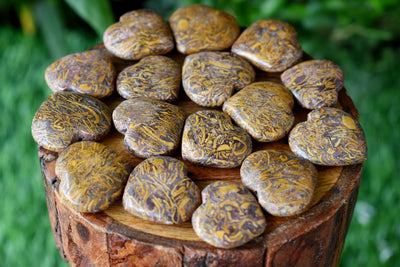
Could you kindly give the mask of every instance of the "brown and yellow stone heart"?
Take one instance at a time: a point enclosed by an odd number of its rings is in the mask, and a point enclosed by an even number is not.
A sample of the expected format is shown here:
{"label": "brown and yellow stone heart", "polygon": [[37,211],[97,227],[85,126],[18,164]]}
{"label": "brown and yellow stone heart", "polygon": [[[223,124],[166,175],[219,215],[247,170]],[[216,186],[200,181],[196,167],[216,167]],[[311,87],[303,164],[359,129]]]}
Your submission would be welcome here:
{"label": "brown and yellow stone heart", "polygon": [[139,96],[147,97],[153,99],[162,100],[172,102],[177,100],[181,82],[181,69],[179,64],[172,59],[165,56],[158,55],[154,56],[149,56],[142,59],[137,63],[122,70],[119,74],[117,80],[117,90],[120,95],[125,98],[128,99]]}
{"label": "brown and yellow stone heart", "polygon": [[232,44],[240,33],[240,29],[235,18],[229,14],[222,11],[217,10],[210,7],[198,4],[193,4],[177,9],[171,16],[169,20],[177,45],[178,51],[184,54],[190,54],[202,51],[221,50],[228,49]]}
{"label": "brown and yellow stone heart", "polygon": [[280,72],[295,64],[301,58],[303,53],[299,43],[296,41],[297,34],[295,30],[292,26],[285,22],[277,20],[261,20],[254,23],[245,30],[242,33],[232,46],[232,52],[237,54],[247,59],[255,66],[263,71],[272,72]]}
{"label": "brown and yellow stone heart", "polygon": [[187,175],[187,169],[183,162],[171,157],[157,156],[145,160],[135,167],[130,176],[123,196],[123,207],[129,212],[144,219],[164,224],[178,224],[189,220],[201,201],[200,196],[200,190],[197,186]]}
{"label": "brown and yellow stone heart", "polygon": [[255,77],[255,72],[252,66],[244,59],[236,55],[229,52],[200,52],[186,57],[183,65],[182,76],[183,88],[191,100],[199,105],[209,107],[215,107],[220,106],[232,95],[235,90],[239,90],[254,81]]}
{"label": "brown and yellow stone heart", "polygon": [[47,98],[41,105],[35,114],[32,123],[32,135],[34,139],[40,146],[52,151],[60,152],[73,143],[79,140],[99,140],[107,134],[111,128],[111,112],[106,105],[96,98],[75,93],[69,92],[61,92],[59,93],[54,93]]}
{"label": "brown and yellow stone heart", "polygon": [[110,58],[105,49],[96,49],[83,52],[67,55],[49,65],[45,72],[45,80],[50,89],[55,92],[67,91],[71,91],[100,98],[108,96],[112,94],[115,86],[116,72],[115,68],[112,63]]}
{"label": "brown and yellow stone heart", "polygon": [[289,135],[289,145],[292,151],[299,156],[304,158],[316,164],[323,165],[337,166],[350,165],[364,162],[367,158],[367,149],[365,135],[358,121],[349,114],[337,108],[324,107],[324,108],[313,110],[308,114],[307,121],[297,124],[291,131]]}
{"label": "brown and yellow stone heart", "polygon": [[124,142],[128,151],[141,158],[147,158],[151,156],[164,155],[172,153],[177,147],[180,141],[181,134],[185,119],[185,114],[182,108],[166,102],[142,97],[136,97],[122,102],[114,109],[113,114],[114,125],[118,131],[125,135]]}
{"label": "brown and yellow stone heart", "polygon": [[305,211],[312,198],[318,173],[317,170],[312,163],[304,159],[282,151],[262,150],[253,153],[246,158],[241,167],[240,173],[243,184],[252,191],[256,193],[259,203],[266,211],[275,216],[290,216],[297,215]]}
{"label": "brown and yellow stone heart", "polygon": [[96,212],[107,209],[111,203],[121,196],[127,179],[132,168],[127,160],[113,150],[102,144],[90,141],[81,141],[73,144],[63,151],[59,156],[56,162],[55,171],[58,179],[60,179],[59,189],[59,193],[64,204],[73,209],[80,212]]}
{"label": "brown and yellow stone heart", "polygon": [[214,246],[227,249],[237,247],[246,243],[263,233],[266,226],[266,221],[261,208],[252,194],[244,186],[230,182],[218,181],[207,186],[202,192],[202,197],[203,203],[194,213],[192,219],[193,229],[200,238],[206,242]]}
{"label": "brown and yellow stone heart", "polygon": [[339,66],[328,60],[310,60],[298,64],[288,69],[282,73],[281,78],[283,83],[293,94],[301,105],[302,106],[309,109],[315,109],[327,106],[332,106],[336,104],[338,96],[338,92],[344,87],[344,75]]}
{"label": "brown and yellow stone heart", "polygon": [[233,120],[241,127],[247,131],[255,140],[262,142],[268,142],[277,140],[282,138],[288,133],[292,126],[294,121],[294,116],[292,111],[294,103],[293,97],[289,90],[277,83],[271,82],[257,82],[251,84],[240,91],[226,101],[223,106],[223,111],[230,115]]}
{"label": "brown and yellow stone heart", "polygon": [[168,24],[161,16],[154,12],[149,10],[135,10],[130,12],[129,12],[120,17],[120,21],[108,27],[103,36],[104,45],[111,53],[120,58],[130,60],[137,60],[150,55],[157,55],[164,54],[170,51],[174,48],[174,40]]}
{"label": "brown and yellow stone heart", "polygon": [[251,138],[245,131],[238,127],[233,125],[228,115],[220,111],[214,110],[203,110],[191,114],[186,120],[183,133],[182,142],[182,158],[196,164],[212,167],[229,168],[239,166],[246,156],[250,154],[252,149],[252,142]]}

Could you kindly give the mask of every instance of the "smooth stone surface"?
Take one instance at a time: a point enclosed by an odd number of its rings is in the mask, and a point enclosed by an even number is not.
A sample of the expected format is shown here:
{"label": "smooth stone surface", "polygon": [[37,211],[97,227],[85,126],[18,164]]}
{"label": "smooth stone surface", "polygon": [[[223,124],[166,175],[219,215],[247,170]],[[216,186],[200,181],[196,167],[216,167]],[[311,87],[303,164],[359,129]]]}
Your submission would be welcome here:
{"label": "smooth stone surface", "polygon": [[255,77],[255,72],[251,64],[244,59],[230,52],[200,52],[186,57],[183,65],[182,74],[182,79],[183,87],[186,93],[192,101],[199,105],[209,107],[216,107],[220,106],[232,95],[235,90],[239,90],[254,81]]}
{"label": "smooth stone surface", "polygon": [[339,166],[350,165],[364,162],[367,158],[367,148],[365,135],[359,123],[349,114],[337,108],[324,107],[324,108],[314,110],[309,113],[306,121],[298,124],[293,128],[289,134],[289,145],[292,151],[299,156],[319,165]]}
{"label": "smooth stone surface", "polygon": [[158,156],[145,160],[135,167],[130,176],[123,196],[123,207],[129,212],[144,219],[164,224],[178,224],[189,220],[195,210],[201,203],[200,190],[197,186],[187,175],[187,168],[184,163],[172,157]]}
{"label": "smooth stone surface", "polygon": [[263,233],[266,226],[266,221],[261,208],[252,194],[244,186],[230,182],[218,181],[207,186],[202,192],[202,204],[194,213],[192,219],[193,228],[196,234],[204,241],[216,247],[224,248],[228,249],[240,246],[244,244]]}
{"label": "smooth stone surface", "polygon": [[344,87],[344,75],[339,66],[328,60],[310,60],[298,64],[284,71],[281,76],[282,83],[292,92],[302,107],[310,109],[317,109],[326,106],[332,106],[336,104],[338,97],[338,92]]}
{"label": "smooth stone surface", "polygon": [[45,72],[45,80],[50,89],[55,92],[70,91],[99,98],[109,96],[113,93],[115,88],[116,70],[111,61],[110,57],[105,49],[96,49],[68,55],[59,59],[48,66]]}
{"label": "smooth stone surface", "polygon": [[251,154],[252,148],[252,142],[251,138],[245,131],[238,127],[233,125],[228,115],[216,110],[203,110],[191,114],[186,120],[183,132],[182,141],[182,158],[196,164],[211,167],[229,168],[239,166],[247,155]]}
{"label": "smooth stone surface", "polygon": [[294,122],[294,115],[292,111],[294,103],[293,97],[289,90],[280,84],[272,82],[257,82],[251,84],[240,91],[226,101],[223,106],[223,111],[230,115],[233,120],[241,127],[247,131],[255,140],[262,142],[276,141],[284,137],[290,130]]}
{"label": "smooth stone surface", "polygon": [[139,62],[122,70],[119,74],[117,80],[117,90],[120,95],[126,99],[128,99],[139,96],[147,97],[153,99],[162,100],[171,102],[177,100],[181,82],[181,66],[172,59],[165,56],[157,55],[155,56],[149,56],[140,60]]}
{"label": "smooth stone surface", "polygon": [[68,92],[52,93],[41,105],[34,116],[31,129],[33,138],[40,146],[52,151],[60,152],[73,143],[79,140],[99,140],[107,134],[111,128],[111,112],[105,104],[96,98],[75,93]]}
{"label": "smooth stone surface", "polygon": [[303,52],[296,38],[297,34],[295,30],[292,26],[285,22],[277,20],[259,20],[247,28],[239,37],[232,46],[232,52],[237,54],[247,59],[255,66],[263,71],[272,72],[279,72],[287,69],[301,59]]}
{"label": "smooth stone surface", "polygon": [[173,152],[179,144],[182,130],[185,120],[185,114],[182,108],[166,102],[140,97],[136,97],[122,102],[114,109],[113,114],[114,125],[119,132],[125,135],[124,142],[128,151],[136,156],[143,158],[147,158],[151,156],[163,155],[167,155]]}
{"label": "smooth stone surface", "polygon": [[135,10],[124,14],[120,17],[120,21],[108,27],[104,33],[103,40],[106,49],[116,56],[128,60],[137,60],[150,55],[157,55],[164,54],[170,51],[174,48],[174,42],[172,34],[168,24],[161,16],[154,12],[149,10]]}
{"label": "smooth stone surface", "polygon": [[256,193],[259,203],[267,212],[275,216],[290,216],[297,215],[305,211],[312,198],[318,174],[317,170],[312,163],[304,159],[282,151],[266,150],[262,150],[253,153],[246,158],[241,167],[240,173],[243,184],[252,191]]}
{"label": "smooth stone surface", "polygon": [[193,4],[177,9],[170,17],[169,22],[176,41],[178,51],[184,54],[190,54],[202,51],[221,50],[228,49],[236,39],[241,31],[235,18],[229,14],[219,10],[214,9],[210,7],[198,4]]}
{"label": "smooth stone surface", "polygon": [[59,189],[59,193],[64,204],[73,209],[80,212],[96,212],[107,209],[111,203],[121,196],[130,172],[132,168],[127,160],[110,148],[102,144],[90,141],[81,141],[73,144],[63,151],[59,156],[56,162],[55,171],[58,179],[60,179]]}

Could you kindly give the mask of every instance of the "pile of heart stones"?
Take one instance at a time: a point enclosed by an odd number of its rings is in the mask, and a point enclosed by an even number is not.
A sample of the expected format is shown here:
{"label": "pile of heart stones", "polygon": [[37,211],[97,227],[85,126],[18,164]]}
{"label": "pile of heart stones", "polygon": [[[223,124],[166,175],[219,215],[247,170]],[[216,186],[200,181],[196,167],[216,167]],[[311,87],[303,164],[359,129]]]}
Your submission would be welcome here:
{"label": "pile of heart stones", "polygon": [[[338,66],[327,60],[314,60],[302,61],[303,52],[296,38],[296,31],[288,23],[277,20],[259,20],[241,32],[236,19],[224,12],[202,5],[191,5],[175,10],[168,22],[151,10],[136,10],[125,14],[104,32],[104,47],[66,56],[51,64],[45,72],[45,79],[53,93],[41,105],[34,117],[32,125],[32,135],[40,147],[58,153],[55,170],[60,181],[59,196],[67,206],[80,212],[97,212],[107,209],[111,203],[122,196],[122,203],[127,212],[144,219],[164,224],[178,224],[191,220],[195,232],[203,240],[216,247],[227,248],[237,247],[262,234],[266,226],[265,212],[275,216],[294,216],[306,211],[313,195],[318,172],[315,165],[340,166],[361,163],[367,159],[366,138],[357,120],[343,110],[334,107],[344,83],[343,73]],[[212,183],[202,190],[187,175],[187,166],[175,155],[180,150],[183,160],[206,167],[229,168],[240,166],[241,184],[221,180]],[[107,135],[112,127],[124,135],[125,148],[134,155],[145,160],[133,168],[123,156],[98,141]],[[252,142],[272,142],[287,137],[292,153],[270,150],[263,150],[252,153]],[[187,116],[182,108],[176,105],[181,86],[190,100],[205,108]],[[281,73],[281,82],[255,81],[256,73],[254,67],[264,72]],[[115,91],[125,99],[112,111],[100,100],[112,95]],[[300,107],[309,110],[307,121],[296,123],[293,112],[296,99]],[[118,72],[112,62],[112,57],[134,63]],[[175,49],[185,57],[183,67],[166,54]]]}

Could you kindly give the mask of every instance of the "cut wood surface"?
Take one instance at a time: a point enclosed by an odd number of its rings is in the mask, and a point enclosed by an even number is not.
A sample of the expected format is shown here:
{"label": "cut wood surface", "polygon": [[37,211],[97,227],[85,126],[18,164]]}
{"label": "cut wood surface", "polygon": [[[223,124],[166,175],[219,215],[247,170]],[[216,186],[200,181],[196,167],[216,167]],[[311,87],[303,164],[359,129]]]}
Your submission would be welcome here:
{"label": "cut wood surface", "polygon": [[[93,213],[79,213],[67,207],[61,202],[58,192],[59,181],[55,174],[54,169],[58,154],[39,147],[39,155],[50,220],[55,242],[61,256],[72,266],[336,266],[339,260],[345,238],[351,219],[359,188],[362,169],[362,164],[342,167],[317,167],[319,172],[316,188],[310,208],[300,215],[291,217],[276,217],[266,214],[267,227],[263,234],[243,246],[232,249],[215,248],[200,240],[194,232],[190,222],[174,225],[164,225],[146,221],[128,213],[123,209],[121,200],[116,201],[112,206],[103,212]],[[240,183],[239,168],[225,169],[202,167],[186,162],[188,169],[188,176],[194,180],[201,189],[214,180],[227,180]],[[136,158],[125,149],[123,136],[114,129],[101,142],[128,158],[133,167],[143,160]],[[339,94],[339,102],[338,106],[358,119],[358,113],[344,88]],[[290,151],[286,138],[280,141],[269,143],[253,142],[253,150],[272,149]],[[186,111],[187,115],[203,108],[189,101],[182,90],[178,104]],[[266,80],[280,82],[278,75],[257,72],[257,81]],[[296,105],[294,112],[297,122],[306,120],[307,111]],[[122,99],[115,94],[103,101],[113,109]],[[182,64],[182,57],[172,56]],[[174,155],[181,160],[180,150]]]}

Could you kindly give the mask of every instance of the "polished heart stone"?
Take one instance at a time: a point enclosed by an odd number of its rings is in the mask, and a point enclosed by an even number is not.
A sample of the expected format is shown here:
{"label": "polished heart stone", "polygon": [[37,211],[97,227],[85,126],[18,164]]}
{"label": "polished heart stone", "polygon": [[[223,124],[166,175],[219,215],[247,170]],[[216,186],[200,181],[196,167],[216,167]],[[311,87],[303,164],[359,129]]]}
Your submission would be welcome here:
{"label": "polished heart stone", "polygon": [[111,95],[115,88],[116,70],[111,61],[110,57],[105,49],[96,49],[83,52],[67,55],[49,65],[45,72],[45,79],[47,84],[53,92],[69,91],[101,98]]}
{"label": "polished heart stone", "polygon": [[96,98],[75,93],[69,92],[62,92],[58,93],[54,93],[47,98],[41,105],[35,114],[32,123],[32,136],[39,146],[52,151],[60,152],[73,143],[79,140],[99,140],[107,134],[111,128],[111,112],[106,105]]}
{"label": "polished heart stone", "polygon": [[338,92],[344,87],[344,75],[339,66],[328,60],[310,60],[298,64],[288,69],[282,73],[281,78],[283,83],[293,94],[301,105],[302,106],[309,109],[315,109],[327,106],[332,106],[336,104],[338,97]]}
{"label": "polished heart stone", "polygon": [[305,211],[312,198],[318,173],[317,170],[312,163],[304,159],[282,151],[262,150],[253,153],[246,158],[241,166],[240,173],[243,184],[257,195],[258,201],[263,208],[269,213],[275,216],[290,216],[297,215]]}
{"label": "polished heart stone", "polygon": [[123,191],[125,184],[132,169],[128,161],[115,151],[102,144],[90,141],[81,141],[73,144],[63,151],[59,156],[56,162],[55,170],[57,177],[60,181],[59,188],[59,194],[64,204],[73,209],[80,212],[96,212],[107,209],[114,201],[120,197]]}
{"label": "polished heart stone", "polygon": [[177,100],[181,82],[181,69],[179,64],[172,59],[165,56],[158,55],[154,56],[149,56],[140,60],[138,63],[128,67],[121,71],[117,79],[117,90],[120,95],[125,98],[128,99],[139,96],[148,97],[148,98],[162,100],[171,102]]}
{"label": "polished heart stone", "polygon": [[337,166],[350,165],[364,162],[367,158],[367,147],[364,133],[358,121],[349,114],[339,109],[327,107],[314,110],[308,114],[307,121],[297,124],[291,131],[289,135],[289,145],[292,151],[299,156],[304,158],[316,164],[323,165]]}
{"label": "polished heart stone", "polygon": [[252,149],[252,142],[251,138],[245,131],[238,127],[233,125],[228,115],[216,110],[203,110],[191,114],[186,120],[183,133],[182,142],[182,158],[196,164],[212,167],[229,168],[239,166],[246,156],[250,154]]}
{"label": "polished heart stone", "polygon": [[293,97],[289,90],[277,83],[271,82],[257,82],[251,84],[240,91],[226,101],[223,106],[223,111],[230,115],[233,120],[241,127],[247,131],[255,140],[262,142],[268,142],[277,140],[283,138],[290,130],[294,122],[294,116],[292,110],[294,103]]}
{"label": "polished heart stone", "polygon": [[134,215],[144,219],[164,224],[178,224],[189,220],[195,210],[200,204],[200,190],[197,186],[187,175],[187,169],[183,162],[171,157],[161,156],[157,156],[145,160],[135,167],[130,176],[123,196],[123,205],[126,210]]}
{"label": "polished heart stone", "polygon": [[236,55],[229,52],[200,52],[187,56],[185,59],[182,71],[182,80],[184,90],[191,100],[199,105],[209,107],[215,107],[220,106],[232,95],[235,90],[239,90],[254,81],[255,77],[255,72],[250,63]]}
{"label": "polished heart stone", "polygon": [[193,4],[177,9],[171,16],[169,20],[177,45],[178,51],[184,54],[190,54],[202,51],[221,50],[228,49],[239,35],[240,29],[235,18],[229,14],[222,11],[217,10],[210,7],[198,4]]}
{"label": "polished heart stone", "polygon": [[266,226],[266,221],[261,208],[252,194],[244,186],[230,182],[218,181],[207,186],[202,192],[202,204],[194,213],[192,219],[193,228],[196,234],[204,241],[216,247],[224,248],[228,249],[240,246],[248,242],[263,233]]}
{"label": "polished heart stone", "polygon": [[263,71],[272,72],[280,72],[295,64],[301,58],[303,53],[299,43],[296,41],[297,34],[294,28],[290,25],[288,23],[277,20],[261,20],[254,23],[245,30],[242,33],[232,46],[232,52],[237,54],[247,59],[255,66]]}
{"label": "polished heart stone", "polygon": [[174,40],[168,24],[161,16],[154,12],[149,10],[135,10],[125,14],[120,17],[120,21],[108,27],[104,33],[103,39],[106,49],[119,58],[130,60],[137,60],[150,55],[157,55],[164,54],[170,51],[174,48]]}
{"label": "polished heart stone", "polygon": [[172,153],[177,147],[180,141],[180,137],[185,119],[185,113],[181,108],[172,104],[162,101],[150,99],[142,97],[136,97],[122,102],[114,109],[113,114],[114,125],[118,131],[125,135],[124,141],[127,149],[130,153],[142,158],[147,158],[151,156],[162,155],[166,155]]}

